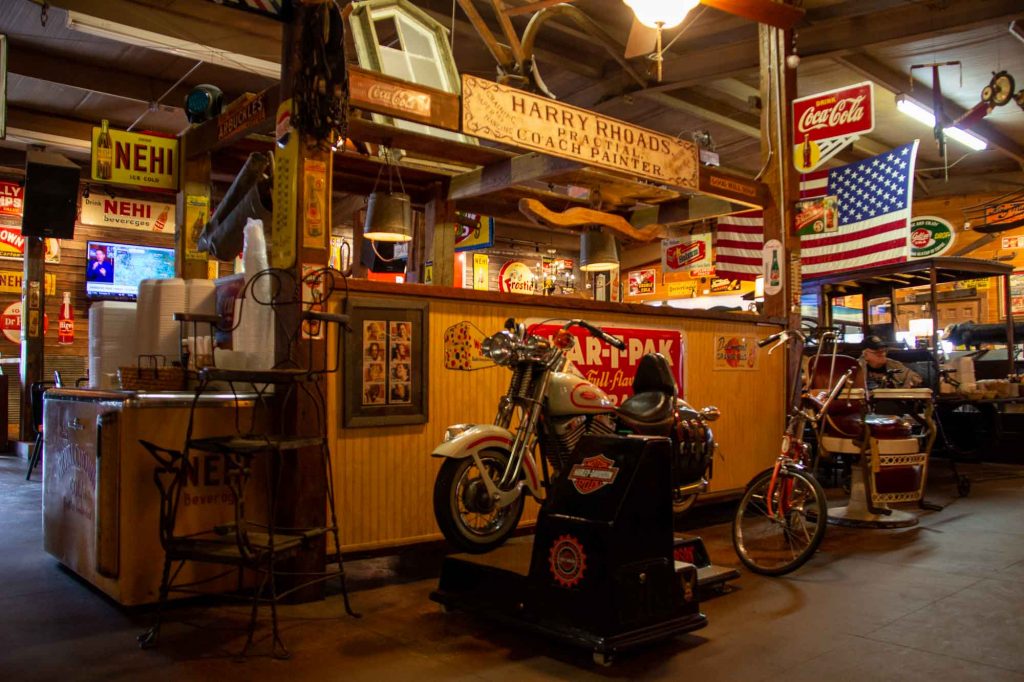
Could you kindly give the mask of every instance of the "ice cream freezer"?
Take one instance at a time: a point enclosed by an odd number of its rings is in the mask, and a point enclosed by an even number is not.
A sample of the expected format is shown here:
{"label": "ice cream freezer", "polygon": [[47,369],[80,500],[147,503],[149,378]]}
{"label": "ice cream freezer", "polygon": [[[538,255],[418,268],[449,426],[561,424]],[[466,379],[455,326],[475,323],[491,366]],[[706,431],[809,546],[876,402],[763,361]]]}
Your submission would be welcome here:
{"label": "ice cream freezer", "polygon": [[[160,495],[154,476],[155,460],[139,443],[140,438],[173,449],[182,448],[194,397],[191,393],[153,393],[75,389],[50,389],[44,396],[43,510],[45,550],[72,571],[123,605],[138,605],[157,601],[164,555],[159,538]],[[225,481],[225,462],[221,455],[197,453],[191,458],[190,474],[182,490],[175,531],[179,534],[209,530],[213,525],[234,522],[234,500]],[[196,404],[193,436],[233,435],[239,427],[246,428],[254,410],[252,396],[206,393]],[[220,566],[185,564],[178,583],[208,579],[225,570]],[[229,575],[222,578],[224,591],[237,587],[237,577]],[[247,497],[247,506],[261,504],[259,496]],[[255,491],[264,489],[253,480]],[[215,582],[205,588],[221,587]]]}

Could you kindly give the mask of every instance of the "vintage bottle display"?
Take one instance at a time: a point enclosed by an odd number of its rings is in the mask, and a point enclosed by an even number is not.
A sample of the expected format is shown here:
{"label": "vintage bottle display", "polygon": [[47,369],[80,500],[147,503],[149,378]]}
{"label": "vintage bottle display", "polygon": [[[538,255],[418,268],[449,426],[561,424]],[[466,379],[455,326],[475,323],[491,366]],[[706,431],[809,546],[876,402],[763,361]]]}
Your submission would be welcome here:
{"label": "vintage bottle display", "polygon": [[805,134],[802,146],[802,167],[806,169],[810,168],[812,164],[812,157],[810,143],[808,134]]}
{"label": "vintage bottle display", "polygon": [[99,179],[112,179],[113,148],[107,120],[103,120],[101,124],[101,131],[96,143],[96,174]]}
{"label": "vintage bottle display", "polygon": [[306,174],[306,218],[307,230],[309,235],[315,237],[323,235],[324,213],[322,203],[317,185],[318,179],[315,175]]}
{"label": "vintage bottle display", "polygon": [[71,301],[71,291],[65,291],[59,313],[58,322],[58,344],[63,345],[71,345],[74,341],[74,313]]}

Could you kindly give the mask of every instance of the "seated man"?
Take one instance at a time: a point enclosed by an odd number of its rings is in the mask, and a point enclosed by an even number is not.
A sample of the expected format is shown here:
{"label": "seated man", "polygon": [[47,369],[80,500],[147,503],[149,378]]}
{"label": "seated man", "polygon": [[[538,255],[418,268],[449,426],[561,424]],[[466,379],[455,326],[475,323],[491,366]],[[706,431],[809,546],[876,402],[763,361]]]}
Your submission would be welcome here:
{"label": "seated man", "polygon": [[908,368],[901,362],[887,358],[887,348],[885,342],[877,336],[872,335],[865,338],[865,347],[859,359],[861,366],[864,370],[868,389],[881,388],[913,388],[919,386],[923,383],[923,379],[919,374]]}

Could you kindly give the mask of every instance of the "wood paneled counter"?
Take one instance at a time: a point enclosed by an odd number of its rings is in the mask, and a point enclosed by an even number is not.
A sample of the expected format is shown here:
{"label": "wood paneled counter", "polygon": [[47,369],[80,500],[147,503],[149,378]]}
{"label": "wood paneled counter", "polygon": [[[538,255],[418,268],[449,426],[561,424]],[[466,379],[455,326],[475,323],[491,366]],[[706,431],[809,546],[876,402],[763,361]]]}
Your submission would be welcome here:
{"label": "wood paneled counter", "polygon": [[[330,431],[342,542],[348,550],[366,550],[441,538],[432,513],[433,481],[441,462],[429,456],[449,425],[457,423],[493,423],[499,397],[506,391],[510,371],[497,366],[470,372],[447,370],[444,364],[444,333],[450,326],[466,320],[489,335],[501,329],[505,319],[583,318],[598,325],[649,327],[679,330],[683,338],[684,396],[693,406],[718,405],[723,417],[713,426],[720,452],[716,455],[710,496],[740,492],[752,476],[774,461],[784,420],[784,374],[782,354],[759,353],[754,369],[716,368],[716,344],[722,340],[763,338],[780,329],[778,324],[750,314],[695,311],[557,297],[514,295],[414,284],[397,285],[359,280],[348,280],[350,297],[429,305],[426,345],[428,418],[425,424],[348,428],[342,427],[342,391],[337,381],[360,381],[360,376],[333,376],[330,387]],[[353,330],[344,343],[359,343],[361,330]],[[534,517],[537,505],[529,503],[523,520]]]}

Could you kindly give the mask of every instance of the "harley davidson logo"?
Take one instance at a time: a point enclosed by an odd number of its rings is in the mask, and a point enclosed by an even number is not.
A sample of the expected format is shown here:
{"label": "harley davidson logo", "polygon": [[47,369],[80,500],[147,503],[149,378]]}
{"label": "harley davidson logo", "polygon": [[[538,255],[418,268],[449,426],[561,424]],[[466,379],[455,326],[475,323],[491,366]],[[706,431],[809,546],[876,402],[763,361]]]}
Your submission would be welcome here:
{"label": "harley davidson logo", "polygon": [[582,580],[586,567],[586,556],[581,542],[572,535],[561,535],[554,541],[549,553],[549,565],[552,575],[559,586],[566,588],[572,588]]}
{"label": "harley davidson logo", "polygon": [[569,474],[569,478],[579,493],[584,494],[589,494],[615,482],[619,469],[613,461],[601,454],[586,458],[573,466]]}

